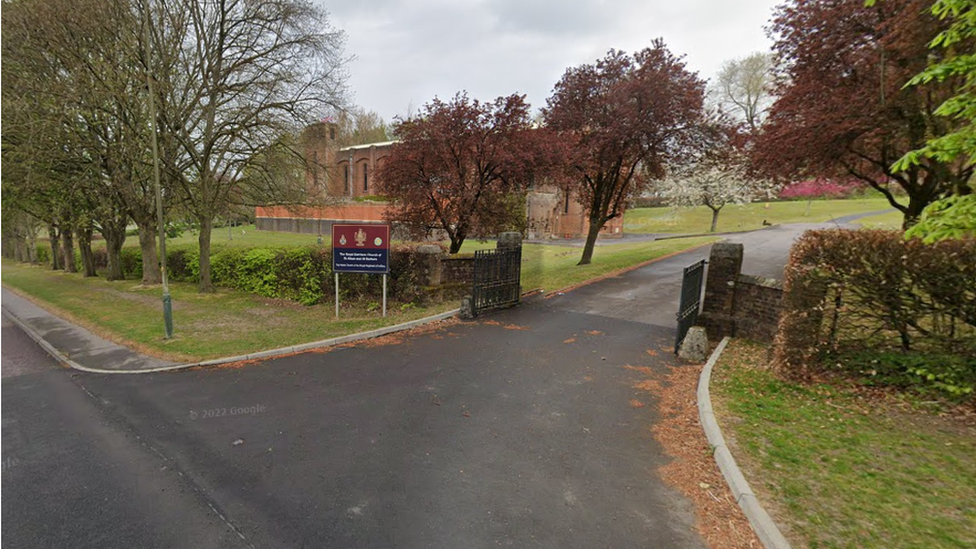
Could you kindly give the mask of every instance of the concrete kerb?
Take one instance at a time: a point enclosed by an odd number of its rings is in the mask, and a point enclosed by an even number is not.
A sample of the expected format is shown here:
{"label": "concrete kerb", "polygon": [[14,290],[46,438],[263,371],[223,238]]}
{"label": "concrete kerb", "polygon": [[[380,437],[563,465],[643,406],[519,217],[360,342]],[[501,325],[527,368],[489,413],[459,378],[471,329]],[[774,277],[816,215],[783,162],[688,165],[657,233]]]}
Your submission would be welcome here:
{"label": "concrete kerb", "polygon": [[371,339],[417,327],[422,325],[447,319],[456,315],[460,309],[455,309],[437,315],[365,332],[254,353],[162,367],[136,370],[110,370],[86,367],[72,360],[54,347],[30,327],[5,308],[2,309],[3,315],[19,326],[32,339],[57,361],[71,368],[90,373],[107,374],[140,374],[155,373],[199,367],[213,366],[230,363],[268,358],[348,343]]}
{"label": "concrete kerb", "polygon": [[726,336],[719,344],[705,365],[700,375],[697,396],[700,421],[708,442],[712,446],[715,459],[737,502],[766,549],[790,549],[790,545],[772,519],[759,502],[735,461],[727,446],[714,415],[710,399],[709,384],[713,368],[730,340]]}
{"label": "concrete kerb", "polygon": [[767,225],[758,229],[753,229],[734,231],[728,231],[712,233],[696,233],[680,234],[660,236],[655,237],[655,241],[689,238],[713,236],[730,236],[748,233],[768,230],[779,227],[780,223]]}

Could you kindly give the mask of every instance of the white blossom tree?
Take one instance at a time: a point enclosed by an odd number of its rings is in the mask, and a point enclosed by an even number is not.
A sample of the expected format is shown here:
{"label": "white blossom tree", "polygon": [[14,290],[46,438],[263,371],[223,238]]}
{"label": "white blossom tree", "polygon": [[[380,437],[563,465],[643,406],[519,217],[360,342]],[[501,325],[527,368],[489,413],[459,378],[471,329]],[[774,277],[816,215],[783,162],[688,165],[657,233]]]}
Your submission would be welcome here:
{"label": "white blossom tree", "polygon": [[660,192],[668,204],[674,207],[691,207],[704,206],[709,208],[712,213],[710,232],[716,232],[720,212],[726,205],[747,203],[760,196],[769,188],[768,182],[750,176],[745,168],[745,164],[737,154],[706,157],[678,171],[660,184]]}

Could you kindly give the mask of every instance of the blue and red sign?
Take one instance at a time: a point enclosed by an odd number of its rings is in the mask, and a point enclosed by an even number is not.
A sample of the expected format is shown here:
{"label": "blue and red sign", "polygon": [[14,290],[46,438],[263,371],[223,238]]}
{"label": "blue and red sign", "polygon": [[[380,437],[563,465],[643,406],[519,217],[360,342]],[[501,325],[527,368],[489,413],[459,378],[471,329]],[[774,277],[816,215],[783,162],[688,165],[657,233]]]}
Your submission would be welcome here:
{"label": "blue and red sign", "polygon": [[346,224],[334,223],[332,227],[333,272],[347,272],[384,274],[389,272],[390,225],[384,224]]}

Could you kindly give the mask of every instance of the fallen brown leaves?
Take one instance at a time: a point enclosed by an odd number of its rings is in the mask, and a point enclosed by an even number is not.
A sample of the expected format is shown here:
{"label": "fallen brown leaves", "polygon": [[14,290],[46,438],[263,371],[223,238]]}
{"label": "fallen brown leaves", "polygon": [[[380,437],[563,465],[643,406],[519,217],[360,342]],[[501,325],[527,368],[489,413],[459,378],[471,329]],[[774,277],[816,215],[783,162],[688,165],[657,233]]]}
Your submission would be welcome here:
{"label": "fallen brown leaves", "polygon": [[670,367],[666,387],[654,382],[652,391],[658,398],[662,420],[652,428],[652,433],[674,460],[658,470],[662,478],[687,496],[695,505],[698,531],[712,549],[758,549],[762,546],[733,497],[715,462],[699,421],[696,397],[698,379],[702,365],[680,365]]}
{"label": "fallen brown leaves", "polygon": [[435,333],[460,323],[457,318],[450,318],[445,320],[434,322],[413,328],[379,337],[351,343],[345,345],[352,346],[378,347],[392,345],[399,345],[414,337]]}
{"label": "fallen brown leaves", "polygon": [[658,381],[652,379],[648,379],[643,381],[636,383],[632,386],[634,389],[656,393],[660,393],[663,389]]}
{"label": "fallen brown leaves", "polygon": [[530,328],[513,324],[504,324],[500,322],[493,320],[482,321],[482,324],[492,326],[498,326],[508,330],[521,330],[519,331],[529,330]]}
{"label": "fallen brown leaves", "polygon": [[631,399],[629,402],[630,406],[634,408],[642,408],[646,406],[645,403],[635,399]]}
{"label": "fallen brown leaves", "polygon": [[565,339],[563,343],[568,344],[574,343],[576,340],[576,338],[574,337]]}
{"label": "fallen brown leaves", "polygon": [[651,368],[646,366],[642,366],[624,365],[624,368],[629,370],[636,371],[649,376],[654,374],[654,370]]}
{"label": "fallen brown leaves", "polygon": [[596,330],[589,330],[591,331],[586,331],[586,334],[594,336],[601,335],[603,335],[603,332]]}
{"label": "fallen brown leaves", "polygon": [[[399,332],[369,339],[307,350],[282,354],[264,358],[244,360],[214,365],[192,367],[190,370],[203,369],[237,369],[247,366],[254,365],[273,360],[307,354],[321,354],[330,352],[336,349],[348,348],[360,346],[365,347],[378,347],[402,344],[411,338],[423,335],[434,334],[459,323],[459,319],[452,318],[434,322]],[[433,339],[444,339],[439,335],[433,335]]]}

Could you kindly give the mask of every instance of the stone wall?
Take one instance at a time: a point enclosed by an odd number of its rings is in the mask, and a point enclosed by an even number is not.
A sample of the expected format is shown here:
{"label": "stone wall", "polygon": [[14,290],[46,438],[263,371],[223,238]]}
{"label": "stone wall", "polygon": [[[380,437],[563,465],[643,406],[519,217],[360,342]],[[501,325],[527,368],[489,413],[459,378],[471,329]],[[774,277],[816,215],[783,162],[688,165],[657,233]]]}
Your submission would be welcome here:
{"label": "stone wall", "polygon": [[697,323],[706,328],[710,340],[715,341],[727,335],[771,343],[777,332],[779,319],[783,309],[783,288],[779,281],[741,274],[743,244],[719,243],[713,246],[710,254],[702,312]]}
{"label": "stone wall", "polygon": [[454,284],[463,283],[472,284],[474,276],[474,257],[443,256],[441,260],[442,269],[441,273],[442,279],[442,284]]}

